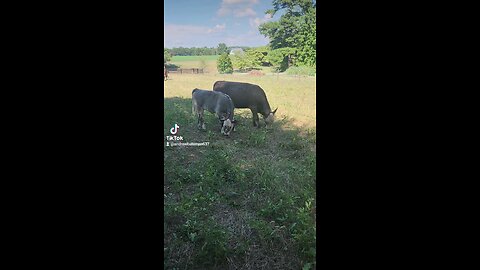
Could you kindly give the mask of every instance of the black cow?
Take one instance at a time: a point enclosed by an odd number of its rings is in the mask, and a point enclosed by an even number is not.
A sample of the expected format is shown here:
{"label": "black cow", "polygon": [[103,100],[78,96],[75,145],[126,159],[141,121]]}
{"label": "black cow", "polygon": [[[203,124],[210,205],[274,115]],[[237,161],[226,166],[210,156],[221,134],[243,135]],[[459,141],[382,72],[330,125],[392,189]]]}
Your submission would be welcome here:
{"label": "black cow", "polygon": [[232,99],[235,108],[249,108],[253,115],[253,124],[255,127],[259,127],[259,122],[258,113],[262,114],[263,117],[266,124],[270,124],[274,122],[276,112],[278,108],[272,111],[266,96],[264,90],[257,85],[252,84],[248,83],[236,82],[218,81],[213,84],[213,90],[225,93]]}

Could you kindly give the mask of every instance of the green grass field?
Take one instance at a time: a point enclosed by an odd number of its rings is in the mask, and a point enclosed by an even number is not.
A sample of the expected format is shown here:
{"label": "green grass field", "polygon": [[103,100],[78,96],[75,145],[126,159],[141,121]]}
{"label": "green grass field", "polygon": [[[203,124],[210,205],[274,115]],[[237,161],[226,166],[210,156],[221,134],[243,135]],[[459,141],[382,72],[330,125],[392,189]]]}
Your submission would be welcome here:
{"label": "green grass field", "polygon": [[[181,127],[177,136],[182,136],[185,142],[209,142],[208,146],[165,146],[164,157],[164,215],[165,219],[164,238],[165,269],[314,269],[316,250],[315,196],[316,170],[315,79],[309,78],[294,78],[283,76],[262,76],[205,74],[201,75],[171,74],[171,78],[164,83],[165,88],[164,97],[165,114],[164,136],[170,135],[169,130],[175,123]],[[198,130],[191,106],[191,91],[195,88],[210,90],[216,80],[242,81],[258,84],[265,90],[272,109],[278,107],[277,120],[270,128],[253,128],[250,110],[235,110],[235,117],[239,122],[236,130],[228,137],[221,135],[218,121],[210,112],[205,112],[207,131]]]}
{"label": "green grass field", "polygon": [[173,56],[171,61],[168,63],[173,64],[178,66],[182,68],[203,68],[205,73],[218,73],[217,71],[216,62],[219,56],[217,55],[209,55],[207,56]]}

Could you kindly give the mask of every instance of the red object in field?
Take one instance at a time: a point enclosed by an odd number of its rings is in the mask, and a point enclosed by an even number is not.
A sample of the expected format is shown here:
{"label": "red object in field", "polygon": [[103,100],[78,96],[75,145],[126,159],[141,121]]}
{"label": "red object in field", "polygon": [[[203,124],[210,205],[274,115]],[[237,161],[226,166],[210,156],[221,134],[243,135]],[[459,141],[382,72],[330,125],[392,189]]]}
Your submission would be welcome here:
{"label": "red object in field", "polygon": [[258,70],[251,70],[248,74],[252,76],[263,76],[266,75],[262,72]]}

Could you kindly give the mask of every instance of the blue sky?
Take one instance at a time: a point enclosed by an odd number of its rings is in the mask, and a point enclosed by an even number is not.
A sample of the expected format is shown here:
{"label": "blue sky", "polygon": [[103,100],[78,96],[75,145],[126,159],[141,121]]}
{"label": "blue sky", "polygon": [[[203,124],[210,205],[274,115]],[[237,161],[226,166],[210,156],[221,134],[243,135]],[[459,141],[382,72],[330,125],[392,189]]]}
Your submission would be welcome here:
{"label": "blue sky", "polygon": [[224,43],[228,46],[248,46],[253,47],[267,45],[269,40],[259,33],[258,28],[259,24],[267,21],[276,20],[279,15],[276,15],[272,18],[265,14],[265,10],[272,9],[272,0],[164,0],[164,47],[168,48],[177,47],[216,47],[220,43]]}

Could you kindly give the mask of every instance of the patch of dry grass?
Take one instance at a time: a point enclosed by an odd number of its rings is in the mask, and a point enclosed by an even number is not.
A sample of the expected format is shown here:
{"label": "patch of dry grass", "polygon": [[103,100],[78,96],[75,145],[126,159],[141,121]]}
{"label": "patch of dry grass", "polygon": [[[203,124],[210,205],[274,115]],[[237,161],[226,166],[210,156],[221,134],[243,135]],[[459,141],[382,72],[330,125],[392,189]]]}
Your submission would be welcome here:
{"label": "patch of dry grass", "polygon": [[[272,110],[278,107],[277,118],[280,119],[286,117],[290,118],[297,127],[311,128],[315,128],[316,124],[316,83],[315,78],[307,77],[297,77],[269,75],[260,77],[248,76],[250,75],[226,74],[170,74],[170,79],[164,82],[165,89],[164,98],[174,97],[191,98],[191,93],[194,88],[209,90],[213,89],[213,85],[217,80],[222,80],[242,82],[257,84],[265,91]],[[249,112],[248,108],[240,110],[237,109],[235,113],[243,111]]]}

